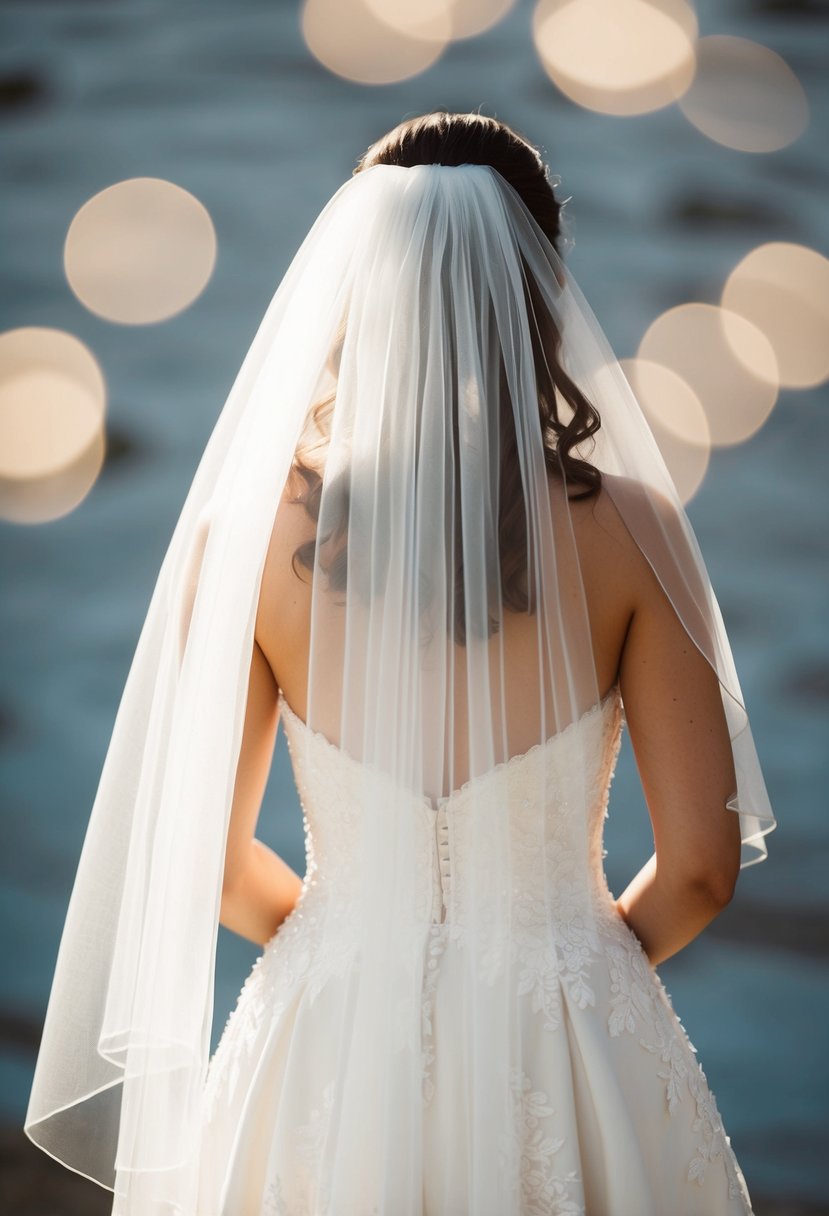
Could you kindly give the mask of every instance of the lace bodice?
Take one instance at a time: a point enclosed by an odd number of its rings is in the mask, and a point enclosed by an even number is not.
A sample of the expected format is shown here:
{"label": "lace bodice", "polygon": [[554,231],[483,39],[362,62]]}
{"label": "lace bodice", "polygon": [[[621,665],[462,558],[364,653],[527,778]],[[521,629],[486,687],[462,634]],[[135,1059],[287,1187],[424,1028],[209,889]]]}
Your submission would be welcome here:
{"label": "lace bodice", "polygon": [[[582,1216],[587,1210],[605,1210],[602,1187],[618,1189],[625,1210],[663,1212],[648,1200],[665,1156],[665,1185],[673,1196],[684,1174],[683,1211],[741,1215],[751,1211],[748,1193],[714,1098],[664,987],[638,939],[619,914],[604,876],[603,828],[625,720],[619,691],[617,686],[566,729],[434,801],[411,795],[415,848],[411,859],[415,912],[409,924],[394,924],[394,959],[403,961],[405,1003],[394,1031],[395,1058],[420,1058],[419,1096],[404,1088],[395,1107],[422,1106],[423,1125],[445,1167],[445,1140],[464,1134],[463,1088],[457,1089],[457,1044],[469,1017],[463,979],[474,956],[475,1000],[510,1010],[522,1028],[510,1076],[514,1108],[509,1143],[501,1142],[502,1118],[493,1119],[493,1152],[499,1152],[498,1181],[523,1216]],[[284,1146],[284,1165],[273,1164],[262,1216],[282,1216],[301,1209],[297,1179],[318,1178],[320,1211],[328,1211],[325,1157],[337,1103],[339,1067],[326,1053],[352,1017],[346,995],[360,967],[361,861],[358,851],[372,835],[363,832],[364,766],[301,719],[280,693],[284,727],[303,812],[307,865],[300,898],[253,968],[215,1056],[205,1096],[206,1118],[236,1131],[247,1077],[258,1075],[262,1038],[283,1025],[325,1027],[324,1044],[309,1054],[317,1075],[311,1086],[302,1052],[273,1052],[298,1064],[297,1091],[285,1086],[286,1127],[294,1128]],[[474,880],[474,865],[487,869],[488,851],[504,846],[510,863],[505,891]],[[624,1090],[659,1127],[647,1168],[640,1148],[653,1133],[630,1122],[629,1107],[617,1105]],[[593,1093],[581,1129],[566,1095],[577,1078],[581,1093]],[[238,1169],[239,1187],[252,1186],[245,1162]],[[441,1192],[432,1211],[446,1210]],[[602,1127],[591,1134],[591,1117]]]}
{"label": "lace bodice", "polygon": [[[488,801],[479,797],[482,785],[498,783],[498,798],[492,800],[493,815],[508,814],[512,874],[513,924],[530,925],[535,901],[543,891],[543,875],[539,872],[542,840],[553,841],[558,890],[567,904],[567,919],[572,919],[574,900],[586,903],[607,892],[602,863],[604,855],[602,839],[610,786],[619,750],[624,718],[618,684],[614,687],[580,718],[546,740],[474,777],[435,802],[412,795],[411,808],[417,824],[418,909],[425,922],[450,924],[461,930],[468,909],[466,879],[474,832],[477,861],[481,862]],[[280,693],[282,715],[304,817],[308,886],[335,899],[346,910],[358,870],[352,850],[361,813],[361,764],[324,735],[309,728]],[[588,760],[589,817],[586,825],[583,820],[583,754]],[[580,735],[579,765],[572,762],[572,745],[577,731]],[[545,792],[543,809],[538,805],[540,788]],[[493,847],[497,847],[497,834],[493,832]]]}

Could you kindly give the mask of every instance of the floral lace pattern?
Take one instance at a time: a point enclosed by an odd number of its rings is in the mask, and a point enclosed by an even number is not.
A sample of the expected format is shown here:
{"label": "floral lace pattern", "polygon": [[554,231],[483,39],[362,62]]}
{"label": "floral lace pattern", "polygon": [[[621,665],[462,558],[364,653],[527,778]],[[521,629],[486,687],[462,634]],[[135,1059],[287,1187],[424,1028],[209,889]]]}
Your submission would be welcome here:
{"label": "floral lace pattern", "polygon": [[523,1069],[515,1068],[510,1078],[513,1101],[513,1141],[502,1148],[502,1166],[505,1174],[512,1173],[513,1194],[520,1194],[521,1216],[584,1216],[581,1180],[575,1169],[562,1174],[555,1172],[555,1157],[565,1145],[565,1138],[553,1135],[548,1125],[555,1112],[546,1092],[534,1088],[530,1077]]}
{"label": "floral lace pattern", "polygon": [[[487,947],[480,945],[482,975],[492,984],[502,973],[503,961],[508,958],[519,997],[529,996],[533,1012],[542,1014],[547,1030],[556,1031],[561,1026],[563,990],[581,1010],[596,1004],[589,978],[592,962],[599,954],[599,940],[592,926],[593,910],[584,834],[568,820],[566,791],[569,775],[565,757],[557,763],[558,749],[575,727],[574,723],[548,742],[496,767],[500,793],[489,802],[498,816],[509,807],[509,838],[513,861],[513,885],[506,907],[493,900],[482,908],[476,903],[474,920]],[[500,846],[497,831],[489,828],[488,806],[477,806],[474,817],[464,813],[469,793],[482,779],[474,778],[444,801],[453,804],[448,819],[449,852],[452,860],[449,882],[443,870],[440,875],[446,906],[446,922],[430,924],[422,1002],[423,1099],[427,1104],[435,1094],[431,1071],[435,1059],[432,1017],[441,959],[450,940],[463,947],[466,941],[467,909],[473,901],[464,877],[474,867],[484,873],[488,848],[496,854]],[[621,710],[616,688],[580,720],[607,742],[596,751],[605,758],[594,778],[592,819],[586,839],[592,841],[606,817],[610,783],[620,743]],[[552,886],[558,895],[553,908],[547,905],[545,863],[552,866]],[[550,792],[543,802],[550,808],[546,820],[538,815],[539,788],[543,784]],[[506,935],[502,926],[512,926]]]}
{"label": "floral lace pattern", "polygon": [[421,1019],[422,1049],[421,1053],[422,1069],[422,1095],[425,1106],[430,1103],[435,1093],[435,1087],[430,1072],[435,1060],[433,1010],[439,975],[439,960],[446,948],[447,937],[444,925],[431,925],[426,971],[422,992]]}
{"label": "floral lace pattern", "polygon": [[268,1185],[264,1197],[262,1207],[262,1216],[289,1216],[289,1210],[284,1194],[281,1176],[277,1175]]}
{"label": "floral lace pattern", "polygon": [[611,980],[611,995],[608,1031],[612,1038],[625,1034],[637,1035],[641,1048],[657,1058],[660,1066],[658,1074],[665,1084],[666,1110],[673,1116],[680,1108],[687,1093],[691,1097],[696,1113],[692,1128],[699,1138],[687,1171],[687,1181],[704,1185],[709,1164],[721,1158],[727,1175],[729,1197],[743,1200],[747,1211],[751,1210],[747,1186],[727,1135],[713,1094],[697,1058],[697,1053],[676,1013],[663,982],[649,961],[639,940],[620,917],[614,917],[609,929],[622,944],[606,943],[604,949]]}
{"label": "floral lace pattern", "polygon": [[[400,948],[423,952],[419,1018],[412,1021],[411,1008],[400,1009],[398,1046],[421,1054],[423,1117],[432,1108],[439,1083],[437,1035],[457,1032],[436,1022],[443,968],[457,965],[467,951],[476,951],[474,972],[484,984],[507,983],[549,1036],[569,1034],[564,1019],[579,1011],[603,1020],[608,1040],[635,1039],[663,1087],[667,1115],[686,1110],[693,1132],[685,1168],[687,1183],[703,1188],[715,1162],[725,1170],[729,1198],[751,1213],[747,1187],[695,1051],[637,937],[617,913],[603,871],[603,830],[625,719],[618,688],[554,738],[470,781],[434,806],[418,800],[412,806],[422,831],[413,861],[414,890],[424,918]],[[210,1063],[204,1094],[205,1117],[210,1122],[224,1102],[253,1073],[267,1030],[289,1014],[292,1002],[315,1003],[333,978],[345,976],[356,962],[353,927],[347,911],[358,904],[361,766],[296,716],[283,698],[285,731],[302,808],[307,869],[299,901],[253,965]],[[577,1169],[556,1169],[556,1160],[579,1161],[579,1145],[568,1144],[545,1084],[528,1060],[512,1070],[513,1137],[501,1146],[504,1174],[520,1197],[520,1216],[584,1216],[584,1189]],[[328,1211],[321,1159],[336,1093],[333,1078],[320,1089],[307,1117],[296,1130],[290,1157],[314,1180],[314,1212]],[[574,786],[565,740],[577,729],[594,759],[587,824],[568,809],[585,805],[584,791]],[[271,1171],[263,1194],[261,1216],[299,1213],[287,1176]],[[486,860],[500,858],[506,830],[509,840],[510,884],[489,894]],[[493,787],[494,797],[472,798],[486,779]],[[602,978],[599,1000],[596,967]]]}

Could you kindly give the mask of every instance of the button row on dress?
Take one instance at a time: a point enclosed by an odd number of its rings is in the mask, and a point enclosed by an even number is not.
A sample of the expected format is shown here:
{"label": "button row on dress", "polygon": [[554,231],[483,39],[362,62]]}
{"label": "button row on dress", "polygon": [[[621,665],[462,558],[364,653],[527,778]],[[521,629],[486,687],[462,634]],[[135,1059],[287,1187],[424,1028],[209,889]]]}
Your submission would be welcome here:
{"label": "button row on dress", "polygon": [[441,892],[441,907],[439,911],[439,918],[441,922],[445,921],[448,909],[451,886],[451,867],[449,837],[449,828],[445,806],[440,806],[437,811],[436,822],[436,832],[439,876]]}

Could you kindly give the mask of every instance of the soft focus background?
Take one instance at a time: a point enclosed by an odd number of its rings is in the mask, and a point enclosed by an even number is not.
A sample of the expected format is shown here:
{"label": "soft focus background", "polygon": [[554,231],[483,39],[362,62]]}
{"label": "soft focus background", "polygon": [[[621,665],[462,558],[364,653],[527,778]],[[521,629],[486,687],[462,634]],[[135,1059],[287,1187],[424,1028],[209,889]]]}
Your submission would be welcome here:
{"label": "soft focus background", "polygon": [[[21,0],[0,4],[0,96],[4,207],[0,333],[0,761],[2,768],[0,1035],[1,1210],[10,1215],[109,1211],[111,1196],[36,1151],[20,1130],[64,915],[117,706],[161,561],[200,456],[268,301],[311,222],[369,144],[401,119],[436,108],[481,111],[507,121],[540,146],[569,201],[570,265],[620,358],[648,359],[629,368],[688,506],[723,612],[779,828],[767,838],[768,861],[743,871],[735,899],[703,935],[659,969],[716,1096],[759,1216],[829,1212],[828,892],[829,550],[829,262],[829,8],[815,0],[583,0],[455,0],[404,4],[390,0],[109,0]],[[625,736],[606,832],[608,881],[618,895],[653,848],[629,743]],[[258,834],[303,872],[302,821],[281,729]],[[220,930],[214,1044],[259,951]]]}

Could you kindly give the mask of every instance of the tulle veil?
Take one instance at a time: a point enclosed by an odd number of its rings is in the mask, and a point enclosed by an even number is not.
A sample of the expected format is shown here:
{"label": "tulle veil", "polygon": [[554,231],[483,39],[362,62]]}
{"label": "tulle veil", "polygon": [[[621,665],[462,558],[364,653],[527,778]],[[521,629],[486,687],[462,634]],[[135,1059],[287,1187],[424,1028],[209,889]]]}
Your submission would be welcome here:
{"label": "tulle veil", "polygon": [[[476,1109],[503,1111],[503,1152],[494,1155],[484,1130],[473,1126],[462,1149],[476,1211],[492,1211],[493,1195],[508,1203],[520,1167],[511,1151],[512,1092],[524,1031],[496,978],[508,964],[514,930],[529,923],[556,965],[549,1016],[564,986],[577,996],[595,938],[597,910],[574,877],[594,867],[595,787],[581,724],[602,705],[567,481],[539,417],[539,333],[556,333],[565,371],[600,414],[601,425],[584,449],[689,635],[718,677],[737,776],[729,807],[740,819],[744,866],[766,857],[765,835],[775,826],[723,620],[693,530],[634,393],[577,285],[513,187],[489,165],[375,165],[344,182],[316,218],[265,313],[204,452],[166,552],[119,706],[68,908],[25,1125],[29,1138],[64,1164],[114,1191],[113,1211],[127,1216],[196,1213],[200,1122],[211,1031],[217,930],[227,829],[243,725],[257,604],[268,540],[296,451],[317,426],[323,458],[313,503],[317,541],[307,575],[312,585],[306,735],[346,752],[350,773],[347,807],[326,850],[347,849],[354,867],[309,863],[301,898],[303,914],[314,918],[320,983],[348,971],[350,998],[327,1033],[344,1047],[334,1101],[336,1135],[327,1138],[322,1160],[330,1211],[416,1213],[422,1148],[420,1110],[429,1097],[428,991],[437,935],[460,954],[468,1017],[457,1045],[458,1075]],[[528,814],[511,783],[510,757],[531,753],[540,808],[554,785],[580,829],[563,842],[555,815]],[[533,901],[514,881],[517,849],[531,850],[537,882]],[[578,948],[561,931],[562,911],[579,927]],[[566,428],[568,404],[561,398],[551,413]],[[442,869],[448,841],[455,861],[451,876]],[[567,736],[566,771],[556,741]]]}

